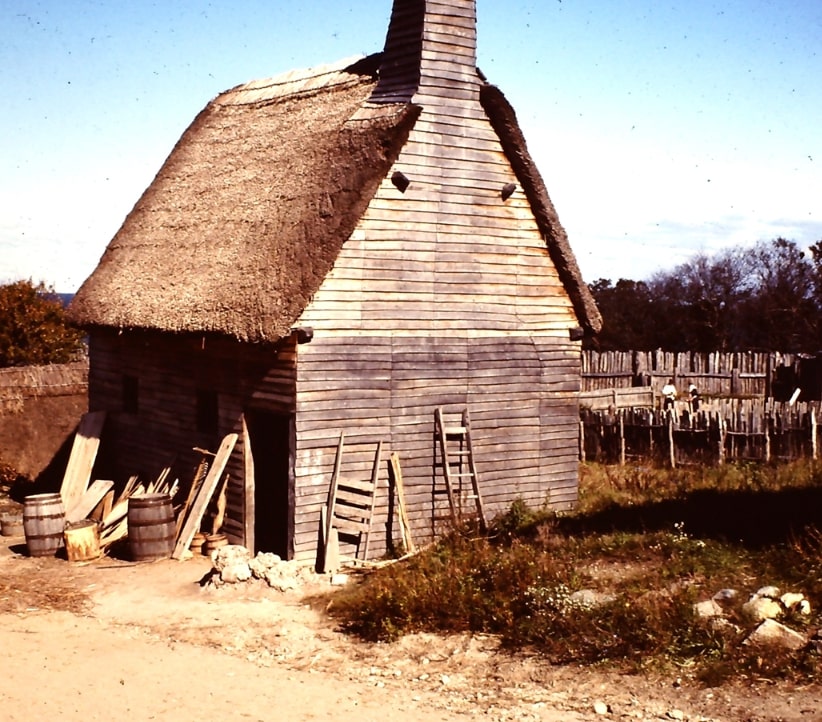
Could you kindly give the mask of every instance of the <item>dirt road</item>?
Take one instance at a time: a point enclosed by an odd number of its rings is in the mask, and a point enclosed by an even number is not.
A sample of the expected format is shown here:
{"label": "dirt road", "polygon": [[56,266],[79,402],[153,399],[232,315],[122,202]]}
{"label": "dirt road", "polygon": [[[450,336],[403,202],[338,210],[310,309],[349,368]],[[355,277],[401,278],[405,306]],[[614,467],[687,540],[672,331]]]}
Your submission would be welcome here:
{"label": "dirt road", "polygon": [[0,545],[0,646],[6,659],[0,679],[0,720],[11,722],[52,719],[70,722],[101,720],[334,720],[349,722],[463,720],[467,717],[550,722],[612,719],[709,721],[822,720],[822,691],[771,686],[706,689],[683,683],[670,675],[626,676],[595,670],[548,666],[537,659],[501,654],[493,637],[413,635],[393,644],[374,645],[356,642],[336,631],[326,615],[306,602],[306,595],[329,590],[328,579],[319,577],[298,592],[280,593],[261,583],[214,589],[199,585],[211,566],[206,558],[136,564],[106,558],[81,567],[56,558],[30,559],[19,542]]}

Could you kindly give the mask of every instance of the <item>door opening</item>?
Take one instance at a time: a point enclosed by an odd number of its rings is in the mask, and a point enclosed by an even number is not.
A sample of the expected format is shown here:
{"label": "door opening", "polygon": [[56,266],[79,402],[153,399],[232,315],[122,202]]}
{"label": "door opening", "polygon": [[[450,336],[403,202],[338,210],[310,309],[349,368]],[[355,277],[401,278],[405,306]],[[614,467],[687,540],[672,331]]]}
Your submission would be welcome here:
{"label": "door opening", "polygon": [[254,552],[273,552],[285,560],[293,558],[294,514],[293,451],[292,436],[292,415],[250,410],[245,414],[254,468]]}

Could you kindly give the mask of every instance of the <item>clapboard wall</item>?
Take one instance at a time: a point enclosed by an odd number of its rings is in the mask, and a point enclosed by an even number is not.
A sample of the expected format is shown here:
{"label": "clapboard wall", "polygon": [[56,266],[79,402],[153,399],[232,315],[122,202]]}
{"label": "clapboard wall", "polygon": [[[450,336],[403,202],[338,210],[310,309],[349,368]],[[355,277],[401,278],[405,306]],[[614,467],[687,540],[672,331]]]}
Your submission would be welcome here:
{"label": "clapboard wall", "polygon": [[[122,483],[130,476],[137,475],[143,480],[153,480],[165,466],[172,466],[172,478],[179,478],[184,492],[189,485],[200,456],[195,447],[216,451],[223,436],[233,432],[241,435],[226,468],[229,478],[226,518],[223,529],[233,542],[246,542],[253,519],[245,513],[253,498],[253,479],[246,479],[246,440],[243,436],[243,413],[252,410],[292,415],[294,408],[295,362],[295,341],[289,338],[278,348],[235,343],[225,339],[182,337],[166,334],[132,332],[120,335],[99,330],[90,339],[89,409],[107,411],[97,475]],[[197,395],[202,391],[213,393],[217,401],[217,423],[214,429],[205,431],[198,427]],[[136,409],[124,399],[124,381],[127,377],[137,381]]]}
{"label": "clapboard wall", "polygon": [[[383,440],[400,455],[411,522],[417,537],[430,537],[434,464],[434,411],[439,405],[450,413],[469,408],[482,493],[490,516],[520,497],[532,504],[568,508],[577,498],[579,345],[569,339],[569,329],[578,325],[569,297],[558,276],[525,195],[520,188],[504,200],[502,188],[518,181],[479,100],[480,80],[475,69],[473,2],[429,3],[421,78],[412,99],[424,108],[402,152],[299,323],[314,328],[313,342],[299,348],[297,374],[296,553],[306,556],[314,550],[319,509],[326,497],[339,432],[362,443]],[[406,100],[410,77],[379,82],[376,101]],[[374,534],[390,529],[386,467]],[[410,182],[403,191],[391,180],[396,171]],[[388,539],[384,536],[371,545],[376,552]],[[407,32],[394,34],[407,44]]]}

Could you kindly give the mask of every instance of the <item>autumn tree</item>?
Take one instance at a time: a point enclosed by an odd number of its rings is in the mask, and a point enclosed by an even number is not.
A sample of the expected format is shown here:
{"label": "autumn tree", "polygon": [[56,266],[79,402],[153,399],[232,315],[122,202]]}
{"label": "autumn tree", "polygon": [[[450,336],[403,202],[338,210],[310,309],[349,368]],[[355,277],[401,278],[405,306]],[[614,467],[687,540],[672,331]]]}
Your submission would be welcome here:
{"label": "autumn tree", "polygon": [[670,271],[659,272],[646,281],[619,280],[615,285],[602,279],[589,286],[603,316],[603,330],[596,342],[603,349],[634,350],[708,351],[777,350],[791,352],[816,352],[822,349],[822,240],[805,252],[793,241],[781,237],[760,242],[750,247],[729,249],[710,256],[702,252]]}
{"label": "autumn tree", "polygon": [[83,350],[83,333],[67,324],[63,305],[53,290],[42,283],[34,284],[31,280],[21,281],[0,285],[0,367],[65,363],[78,355]]}

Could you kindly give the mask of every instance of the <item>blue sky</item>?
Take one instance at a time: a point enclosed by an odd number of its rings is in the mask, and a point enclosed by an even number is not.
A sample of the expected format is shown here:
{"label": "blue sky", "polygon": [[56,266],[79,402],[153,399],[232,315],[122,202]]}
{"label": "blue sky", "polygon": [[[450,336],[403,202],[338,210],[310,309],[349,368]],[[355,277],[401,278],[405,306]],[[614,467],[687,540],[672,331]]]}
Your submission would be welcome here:
{"label": "blue sky", "polygon": [[[670,270],[693,254],[784,236],[806,246],[822,238],[822,5],[818,0],[663,3],[640,0],[478,0],[478,65],[513,104],[586,279],[646,278],[658,270]],[[246,81],[382,49],[392,0],[327,1],[223,0],[212,1],[4,0],[0,9],[0,82],[4,111],[0,116],[0,282],[30,278],[73,292],[92,271],[107,244],[194,116],[219,92]]]}

